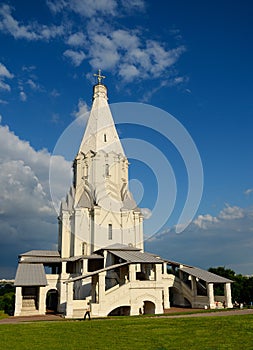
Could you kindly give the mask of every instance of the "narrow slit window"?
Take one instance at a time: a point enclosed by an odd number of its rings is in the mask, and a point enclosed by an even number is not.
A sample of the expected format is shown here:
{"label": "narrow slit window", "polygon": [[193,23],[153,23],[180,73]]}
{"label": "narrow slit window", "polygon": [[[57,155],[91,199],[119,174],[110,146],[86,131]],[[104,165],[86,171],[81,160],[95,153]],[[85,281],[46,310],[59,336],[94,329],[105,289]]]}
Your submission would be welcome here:
{"label": "narrow slit window", "polygon": [[107,142],[107,136],[108,135],[104,134],[104,142]]}
{"label": "narrow slit window", "polygon": [[108,176],[109,176],[109,164],[106,164],[105,167],[105,175]]}
{"label": "narrow slit window", "polygon": [[108,239],[111,240],[112,240],[112,224],[108,224]]}

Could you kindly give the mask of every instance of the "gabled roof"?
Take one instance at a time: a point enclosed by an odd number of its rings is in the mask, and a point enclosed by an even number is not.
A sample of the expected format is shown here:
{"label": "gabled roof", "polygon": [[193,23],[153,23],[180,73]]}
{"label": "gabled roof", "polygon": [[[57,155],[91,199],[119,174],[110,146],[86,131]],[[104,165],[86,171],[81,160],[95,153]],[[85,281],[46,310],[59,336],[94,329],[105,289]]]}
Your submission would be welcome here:
{"label": "gabled roof", "polygon": [[193,267],[184,267],[178,269],[182,271],[188,273],[188,274],[203,280],[208,283],[232,283],[233,281],[231,280],[212,273],[208,271]]}
{"label": "gabled roof", "polygon": [[132,263],[152,263],[150,264],[157,263],[161,263],[165,262],[163,260],[148,253],[143,253],[139,251],[115,250],[109,250],[110,253],[114,255],[127,262]]}
{"label": "gabled roof", "polygon": [[96,254],[90,254],[92,255],[87,255],[73,256],[69,258],[64,259],[62,260],[72,262],[82,259],[89,259],[87,260],[94,259],[104,259],[104,257],[100,255]]}
{"label": "gabled roof", "polygon": [[45,286],[47,285],[47,281],[44,268],[42,264],[25,264],[23,263],[18,265],[18,267],[15,279],[14,286]]}
{"label": "gabled roof", "polygon": [[110,245],[100,249],[97,251],[106,250],[118,250],[135,251],[140,251],[140,249],[132,246],[116,243],[111,245]]}
{"label": "gabled roof", "polygon": [[43,257],[60,257],[60,253],[58,251],[44,250],[33,250],[20,254],[20,256],[26,256]]}

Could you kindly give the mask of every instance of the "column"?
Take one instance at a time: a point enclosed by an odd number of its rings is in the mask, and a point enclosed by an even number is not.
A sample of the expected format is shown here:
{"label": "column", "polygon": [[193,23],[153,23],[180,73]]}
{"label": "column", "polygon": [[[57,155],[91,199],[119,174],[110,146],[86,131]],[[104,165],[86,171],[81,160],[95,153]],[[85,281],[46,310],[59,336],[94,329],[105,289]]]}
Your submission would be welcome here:
{"label": "column", "polygon": [[98,301],[99,303],[103,302],[103,301],[105,297],[105,277],[106,273],[105,271],[100,273],[99,272],[98,278],[99,276],[98,280],[99,286],[99,292]]}
{"label": "column", "polygon": [[197,296],[197,288],[196,277],[192,276],[191,277],[191,283],[192,295],[193,297]]}
{"label": "column", "polygon": [[169,309],[170,307],[169,293],[169,289],[168,287],[164,287],[163,294],[163,299],[164,309]]}
{"label": "column", "polygon": [[214,295],[213,283],[208,283],[207,286],[208,295],[209,305],[211,309],[215,308]]}
{"label": "column", "polygon": [[157,281],[161,281],[162,277],[162,264],[156,264],[155,267],[155,280]]}
{"label": "column", "polygon": [[163,274],[166,275],[167,275],[167,262],[164,262],[163,265]]}
{"label": "column", "polygon": [[21,314],[22,308],[22,287],[16,287],[15,298],[15,311],[14,316],[19,316]]}
{"label": "column", "polygon": [[82,274],[86,274],[88,271],[88,259],[83,259],[83,261]]}
{"label": "column", "polygon": [[62,264],[62,269],[61,274],[62,276],[60,277],[66,277],[63,275],[66,275],[67,262],[65,261],[63,261]]}
{"label": "column", "polygon": [[66,311],[66,318],[72,318],[73,316],[73,284],[71,283],[67,283],[67,294]]}
{"label": "column", "polygon": [[129,281],[131,282],[136,280],[136,268],[135,264],[130,264],[129,267]]}
{"label": "column", "polygon": [[229,308],[233,308],[231,293],[231,283],[227,283],[224,285],[225,299],[226,307]]}
{"label": "column", "polygon": [[46,313],[46,296],[45,289],[47,288],[43,287],[39,287],[39,306],[38,308],[39,314],[45,315]]}

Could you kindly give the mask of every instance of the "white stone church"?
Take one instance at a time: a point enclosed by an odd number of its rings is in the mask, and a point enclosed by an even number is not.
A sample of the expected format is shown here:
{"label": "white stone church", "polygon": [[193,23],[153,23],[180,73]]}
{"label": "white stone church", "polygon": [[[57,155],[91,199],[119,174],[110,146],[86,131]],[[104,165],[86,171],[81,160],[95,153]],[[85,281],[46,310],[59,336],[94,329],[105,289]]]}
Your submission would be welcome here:
{"label": "white stone church", "polygon": [[[213,308],[225,306],[231,308],[231,281],[201,269],[165,259],[153,254],[144,252],[143,239],[143,216],[136,204],[128,186],[128,161],[121,144],[108,103],[107,88],[102,82],[100,70],[97,76],[98,81],[93,90],[93,103],[86,129],[78,152],[73,163],[73,182],[67,195],[66,200],[62,201],[59,216],[58,251],[32,250],[20,255],[15,281],[16,290],[15,315],[43,315],[49,312],[57,312],[68,318],[82,318],[89,307],[93,318],[110,315],[138,315],[142,313],[161,314],[172,306],[180,306],[196,308]],[[216,284],[224,284],[224,296],[219,296],[214,294]]]}

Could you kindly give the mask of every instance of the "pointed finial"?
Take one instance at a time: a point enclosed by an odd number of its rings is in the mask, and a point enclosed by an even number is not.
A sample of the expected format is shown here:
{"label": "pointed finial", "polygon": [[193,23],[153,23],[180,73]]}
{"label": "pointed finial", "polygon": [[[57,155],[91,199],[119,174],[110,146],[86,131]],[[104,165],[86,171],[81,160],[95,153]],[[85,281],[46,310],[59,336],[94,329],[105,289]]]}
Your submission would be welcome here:
{"label": "pointed finial", "polygon": [[96,78],[97,76],[98,84],[101,84],[103,79],[107,78],[106,77],[102,75],[101,74],[101,69],[98,69],[98,74],[93,74]]}

